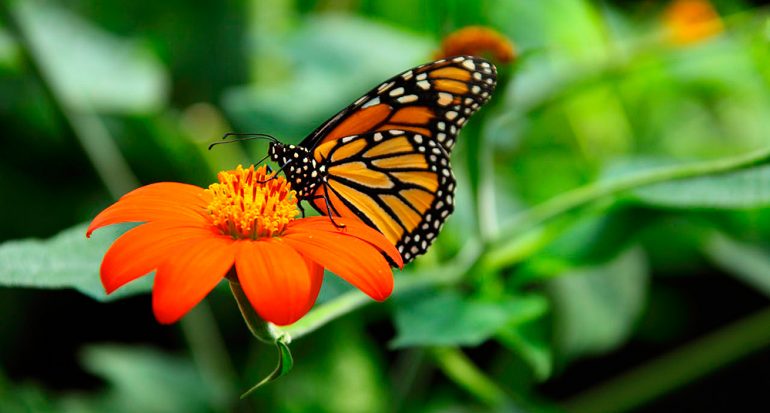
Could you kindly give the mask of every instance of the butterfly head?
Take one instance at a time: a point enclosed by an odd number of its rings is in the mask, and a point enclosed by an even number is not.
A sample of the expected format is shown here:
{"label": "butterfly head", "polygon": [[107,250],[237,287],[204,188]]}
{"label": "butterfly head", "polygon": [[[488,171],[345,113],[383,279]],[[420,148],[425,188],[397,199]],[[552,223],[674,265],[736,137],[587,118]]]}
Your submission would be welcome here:
{"label": "butterfly head", "polygon": [[319,167],[311,152],[305,147],[293,145],[286,145],[279,142],[274,143],[270,143],[269,152],[270,159],[278,164],[300,199],[306,198],[313,195],[317,186],[322,180],[322,173],[325,169],[323,166]]}

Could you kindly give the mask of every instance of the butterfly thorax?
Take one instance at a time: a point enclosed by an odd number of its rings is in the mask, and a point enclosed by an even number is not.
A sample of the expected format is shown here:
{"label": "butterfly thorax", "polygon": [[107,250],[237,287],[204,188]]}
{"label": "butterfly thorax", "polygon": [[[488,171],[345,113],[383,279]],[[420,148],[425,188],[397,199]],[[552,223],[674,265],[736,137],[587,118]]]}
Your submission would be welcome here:
{"label": "butterfly thorax", "polygon": [[286,145],[279,143],[271,143],[269,149],[270,159],[279,164],[292,187],[297,193],[298,199],[305,199],[310,197],[314,194],[316,189],[323,179],[323,173],[326,167],[321,164],[320,169],[310,150],[301,146],[291,145]]}

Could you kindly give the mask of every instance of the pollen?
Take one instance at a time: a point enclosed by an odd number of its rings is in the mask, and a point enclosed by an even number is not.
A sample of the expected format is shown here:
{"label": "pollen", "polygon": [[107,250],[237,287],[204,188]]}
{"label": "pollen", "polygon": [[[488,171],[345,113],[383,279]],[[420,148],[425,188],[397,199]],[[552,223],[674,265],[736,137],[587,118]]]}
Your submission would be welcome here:
{"label": "pollen", "polygon": [[213,197],[207,208],[212,222],[224,233],[238,239],[256,239],[280,235],[286,226],[290,222],[299,214],[296,193],[284,178],[267,173],[265,165],[255,170],[253,165],[246,169],[239,165],[235,170],[223,171],[218,174],[219,183],[211,184],[207,190]]}

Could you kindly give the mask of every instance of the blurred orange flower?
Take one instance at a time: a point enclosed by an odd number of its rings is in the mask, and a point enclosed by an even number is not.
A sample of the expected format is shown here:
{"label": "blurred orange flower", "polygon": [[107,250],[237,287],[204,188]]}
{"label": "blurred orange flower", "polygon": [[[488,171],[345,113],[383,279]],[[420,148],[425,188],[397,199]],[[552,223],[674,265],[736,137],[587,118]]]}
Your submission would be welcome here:
{"label": "blurred orange flower", "polygon": [[706,40],[724,31],[723,23],[713,6],[708,0],[676,0],[667,7],[663,17],[664,22],[670,41],[677,45],[687,45]]}
{"label": "blurred orange flower", "polygon": [[440,50],[436,52],[434,57],[438,59],[462,55],[468,55],[481,56],[490,55],[493,59],[499,63],[510,63],[514,61],[516,57],[516,53],[513,45],[506,37],[494,30],[483,26],[467,26],[451,33],[443,39]]}
{"label": "blurred orange flower", "polygon": [[167,182],[148,185],[132,191],[96,216],[87,230],[87,237],[97,228],[121,222],[145,222],[119,237],[106,253],[101,266],[101,279],[107,294],[155,269],[152,310],[160,323],[174,323],[196,305],[228,274],[234,274],[256,312],[264,319],[278,325],[292,324],[308,312],[316,300],[326,267],[376,300],[385,300],[393,289],[393,277],[384,253],[399,267],[403,266],[400,254],[382,234],[355,219],[335,218],[345,228],[338,228],[326,217],[295,218],[298,214],[296,194],[283,177],[267,176],[266,167],[245,169],[239,166],[235,170],[219,172],[219,181],[206,189],[191,185]]}

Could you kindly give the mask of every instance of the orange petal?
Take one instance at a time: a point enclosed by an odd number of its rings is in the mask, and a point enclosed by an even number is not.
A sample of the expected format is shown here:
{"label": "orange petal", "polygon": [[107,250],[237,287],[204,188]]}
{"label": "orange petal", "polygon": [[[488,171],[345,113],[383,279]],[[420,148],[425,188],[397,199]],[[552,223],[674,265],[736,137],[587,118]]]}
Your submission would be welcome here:
{"label": "orange petal", "polygon": [[141,187],[127,194],[97,215],[88,227],[86,236],[89,236],[96,229],[104,226],[122,222],[144,222],[160,220],[187,221],[197,223],[207,222],[206,209],[209,202],[209,196],[202,188],[192,185],[169,182],[162,182]]}
{"label": "orange petal", "polygon": [[[389,265],[378,249],[374,247],[369,243],[340,231],[331,232],[323,230],[316,230],[297,225],[295,231],[283,233],[282,239],[307,258],[316,262],[349,282],[374,299],[380,301],[388,297],[393,290],[393,277]],[[300,227],[305,230],[300,231]]]}
{"label": "orange petal", "polygon": [[177,223],[154,222],[141,225],[130,230],[124,234],[114,242],[105,255],[101,267],[101,279],[105,290],[108,294],[127,283],[148,273],[156,268],[169,257],[168,251],[179,243],[195,238],[206,238],[214,235],[213,228],[186,226],[181,226]]}
{"label": "orange petal", "polygon": [[234,240],[222,236],[216,237],[200,238],[178,244],[167,251],[168,257],[158,268],[155,277],[153,293],[153,308],[157,320],[162,323],[170,323],[175,322],[202,300],[223,278],[232,267],[236,249]]}
{"label": "orange petal", "polygon": [[334,217],[335,221],[339,224],[344,224],[345,228],[339,228],[334,225],[328,217],[322,216],[316,216],[292,221],[285,232],[289,234],[294,232],[315,231],[351,236],[367,242],[388,255],[391,260],[398,265],[399,268],[403,268],[403,261],[401,255],[395,247],[383,234],[360,221],[356,219],[348,218]]}
{"label": "orange petal", "polygon": [[236,269],[239,280],[247,297],[256,311],[263,319],[278,325],[285,325],[293,323],[307,313],[314,303],[319,292],[323,277],[323,268],[313,263],[309,266],[300,254],[280,240],[274,238],[261,241],[241,241],[236,257]]}

